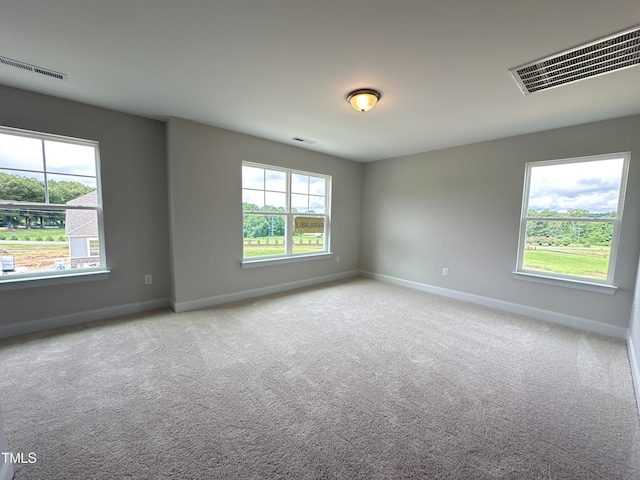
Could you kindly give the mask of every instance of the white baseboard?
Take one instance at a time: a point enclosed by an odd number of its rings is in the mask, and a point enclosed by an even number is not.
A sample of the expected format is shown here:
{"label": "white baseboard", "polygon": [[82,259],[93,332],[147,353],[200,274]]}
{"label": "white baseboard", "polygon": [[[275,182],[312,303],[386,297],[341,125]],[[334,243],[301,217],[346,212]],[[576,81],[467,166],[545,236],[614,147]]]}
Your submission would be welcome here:
{"label": "white baseboard", "polygon": [[3,463],[0,467],[0,480],[12,480],[14,475],[13,466],[11,463]]}
{"label": "white baseboard", "polygon": [[635,391],[636,403],[638,408],[638,412],[640,415],[640,358],[637,356],[634,344],[630,335],[627,339],[627,345],[631,367],[632,378]]}
{"label": "white baseboard", "polygon": [[133,314],[155,309],[168,307],[170,305],[169,298],[161,299],[98,309],[36,320],[6,325],[0,325],[0,338],[8,337],[68,326],[92,321],[101,320],[126,315]]}
{"label": "white baseboard", "polygon": [[528,306],[457,291],[376,273],[361,271],[361,275],[367,277],[447,297],[465,301],[512,313],[524,315],[575,328],[621,339],[627,339],[627,328],[606,324],[583,318]]}
{"label": "white baseboard", "polygon": [[274,285],[266,287],[221,295],[183,302],[175,302],[173,298],[171,301],[171,308],[178,313],[200,309],[247,299],[295,289],[347,278],[359,275],[359,270],[350,271],[303,280]]}

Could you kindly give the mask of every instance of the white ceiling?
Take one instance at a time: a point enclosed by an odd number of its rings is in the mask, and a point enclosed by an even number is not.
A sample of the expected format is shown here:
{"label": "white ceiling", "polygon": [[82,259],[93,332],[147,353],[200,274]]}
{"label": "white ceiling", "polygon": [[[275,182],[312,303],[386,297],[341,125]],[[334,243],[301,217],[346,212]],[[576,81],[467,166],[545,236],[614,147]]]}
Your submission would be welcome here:
{"label": "white ceiling", "polygon": [[[68,74],[65,82],[0,64],[0,83],[158,119],[176,116],[289,144],[295,135],[318,142],[306,148],[358,161],[368,161],[640,113],[640,66],[524,97],[508,69],[640,24],[640,1],[634,0],[275,0],[0,0],[0,55]],[[357,88],[377,88],[383,95],[378,105],[366,114],[355,111],[346,101],[347,92]]]}

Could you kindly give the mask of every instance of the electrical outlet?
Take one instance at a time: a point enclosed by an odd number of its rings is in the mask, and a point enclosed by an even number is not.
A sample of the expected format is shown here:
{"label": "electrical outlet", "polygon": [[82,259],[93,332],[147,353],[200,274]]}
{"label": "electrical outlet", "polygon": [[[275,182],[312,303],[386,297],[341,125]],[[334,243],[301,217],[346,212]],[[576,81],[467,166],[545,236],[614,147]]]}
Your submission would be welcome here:
{"label": "electrical outlet", "polygon": [[336,263],[340,263],[341,260],[339,255],[338,257],[337,255],[336,259]]}
{"label": "electrical outlet", "polygon": [[147,285],[152,284],[152,275],[150,274],[146,274],[144,277],[144,283]]}
{"label": "electrical outlet", "polygon": [[449,272],[449,271],[448,267],[444,267],[442,270],[442,275],[444,276],[448,276]]}

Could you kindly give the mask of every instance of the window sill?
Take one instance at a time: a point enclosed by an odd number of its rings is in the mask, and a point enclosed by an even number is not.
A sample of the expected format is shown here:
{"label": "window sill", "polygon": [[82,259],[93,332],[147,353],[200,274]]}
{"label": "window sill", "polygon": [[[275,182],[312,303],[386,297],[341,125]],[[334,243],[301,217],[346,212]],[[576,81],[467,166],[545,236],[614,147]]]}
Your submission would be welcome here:
{"label": "window sill", "polygon": [[552,277],[538,274],[519,272],[513,272],[513,276],[515,279],[556,286],[569,288],[592,292],[611,295],[615,294],[618,287],[613,285],[603,284],[577,280]]}
{"label": "window sill", "polygon": [[111,271],[101,269],[99,270],[85,270],[81,272],[66,273],[50,275],[25,276],[19,277],[10,275],[0,276],[0,291],[6,291],[27,288],[52,286],[64,284],[78,283],[90,281],[107,280]]}
{"label": "window sill", "polygon": [[332,257],[332,253],[328,253],[312,254],[287,257],[272,258],[251,260],[243,260],[241,264],[242,269],[251,268],[270,265],[274,265],[299,262],[304,261],[323,259]]}

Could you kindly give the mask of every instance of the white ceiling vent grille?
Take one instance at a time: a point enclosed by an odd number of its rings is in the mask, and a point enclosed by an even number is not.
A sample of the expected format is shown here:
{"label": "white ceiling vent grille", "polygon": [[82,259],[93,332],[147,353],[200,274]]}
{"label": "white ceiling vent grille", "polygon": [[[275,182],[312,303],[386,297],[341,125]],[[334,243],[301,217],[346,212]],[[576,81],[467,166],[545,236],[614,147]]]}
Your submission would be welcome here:
{"label": "white ceiling vent grille", "polygon": [[514,78],[525,95],[552,88],[596,76],[627,68],[640,64],[640,26],[639,26],[542,59],[510,70]]}
{"label": "white ceiling vent grille", "polygon": [[61,80],[68,80],[68,75],[63,73],[57,72],[46,68],[33,65],[5,57],[0,56],[0,63],[4,65],[10,66],[54,78]]}

